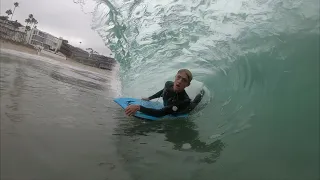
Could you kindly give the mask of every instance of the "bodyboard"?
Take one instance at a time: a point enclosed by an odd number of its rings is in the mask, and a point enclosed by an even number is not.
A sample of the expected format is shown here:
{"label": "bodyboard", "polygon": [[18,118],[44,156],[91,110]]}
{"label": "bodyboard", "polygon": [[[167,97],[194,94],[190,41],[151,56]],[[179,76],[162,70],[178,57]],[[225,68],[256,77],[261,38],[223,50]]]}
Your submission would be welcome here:
{"label": "bodyboard", "polygon": [[[150,101],[145,101],[140,99],[134,98],[115,98],[114,101],[124,109],[128,106],[134,104],[140,105],[145,107],[147,108],[160,109],[164,107],[162,103],[158,102]],[[168,115],[160,117],[156,117],[145,114],[139,111],[138,111],[133,115],[136,117],[151,120],[157,120],[167,118],[165,119],[172,118],[185,118],[189,116],[186,114],[172,115]]]}

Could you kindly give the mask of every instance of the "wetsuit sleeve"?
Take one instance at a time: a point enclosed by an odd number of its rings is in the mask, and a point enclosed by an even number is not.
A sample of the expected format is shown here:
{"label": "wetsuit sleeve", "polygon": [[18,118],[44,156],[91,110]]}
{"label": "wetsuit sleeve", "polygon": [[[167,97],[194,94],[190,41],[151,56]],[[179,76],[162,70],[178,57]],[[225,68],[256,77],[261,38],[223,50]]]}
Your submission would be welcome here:
{"label": "wetsuit sleeve", "polygon": [[162,93],[163,93],[163,89],[153,95],[149,97],[150,100],[161,97]]}
{"label": "wetsuit sleeve", "polygon": [[187,108],[180,112],[180,113],[184,114],[189,113],[199,104],[202,99],[204,95],[205,91],[202,89],[198,95],[197,93],[197,95],[191,103],[190,101],[190,105],[187,107],[189,108]]}
{"label": "wetsuit sleeve", "polygon": [[[141,112],[148,115],[156,117],[166,116],[165,115],[178,113],[179,111],[184,109],[187,108],[190,103],[190,99],[185,99],[182,101],[169,106],[165,106],[165,107],[161,109],[157,109],[147,108],[143,106],[140,106],[140,112]],[[176,106],[177,109],[175,111],[173,107],[174,106]]]}
{"label": "wetsuit sleeve", "polygon": [[150,100],[161,97],[165,88],[166,90],[167,88],[171,88],[169,87],[173,85],[173,82],[171,81],[167,81],[165,84],[165,85],[164,89],[162,89],[163,90],[161,90],[153,95],[149,97]]}

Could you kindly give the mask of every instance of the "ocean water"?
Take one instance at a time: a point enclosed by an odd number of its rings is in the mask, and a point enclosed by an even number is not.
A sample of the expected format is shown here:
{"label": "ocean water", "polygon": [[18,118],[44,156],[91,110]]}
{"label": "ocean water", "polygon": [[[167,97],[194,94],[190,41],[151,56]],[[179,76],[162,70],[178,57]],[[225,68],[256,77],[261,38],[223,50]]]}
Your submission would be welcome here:
{"label": "ocean water", "polygon": [[[70,61],[49,59],[49,58],[1,48],[0,55],[0,144],[1,167],[0,180],[19,180],[23,179],[30,180],[63,180],[76,179],[80,180],[95,179],[122,179],[126,176],[119,163],[115,142],[114,130],[117,119],[113,118],[114,111],[118,110],[118,106],[112,102],[117,84],[114,80],[113,72],[102,70]],[[121,113],[116,117],[121,117]]]}
{"label": "ocean water", "polygon": [[[112,1],[100,0],[94,11],[93,27],[110,47],[119,63],[111,72],[68,61],[57,60],[10,50],[0,50],[0,125],[1,180],[39,179],[52,180],[88,179],[101,180],[253,180],[319,180],[319,4],[318,0],[302,1],[280,1],[256,0],[224,1],[220,0],[210,1],[153,0],[147,1]],[[193,72],[194,80],[187,92],[194,95],[197,90],[204,88],[206,92],[205,97],[189,118],[152,122],[125,116],[123,110],[112,100],[116,97],[128,96],[137,98],[150,95],[158,91],[167,80],[172,80],[176,72],[179,68],[188,68]]]}
{"label": "ocean water", "polygon": [[[151,95],[159,90],[167,80],[172,80],[178,69],[189,68],[194,76],[193,84],[206,88],[206,97],[189,119],[171,122],[147,123],[119,121],[119,134],[124,133],[128,136],[120,136],[119,153],[124,156],[132,158],[125,165],[135,179],[200,179],[247,180],[252,179],[285,180],[319,179],[319,0],[292,0],[288,1],[270,0],[232,0],[228,1],[218,0],[211,1],[201,0],[184,1],[180,0],[152,0],[148,1],[138,0],[100,0],[95,10],[93,27],[110,47],[120,65],[121,96],[143,97]],[[140,145],[141,141],[148,144]]]}

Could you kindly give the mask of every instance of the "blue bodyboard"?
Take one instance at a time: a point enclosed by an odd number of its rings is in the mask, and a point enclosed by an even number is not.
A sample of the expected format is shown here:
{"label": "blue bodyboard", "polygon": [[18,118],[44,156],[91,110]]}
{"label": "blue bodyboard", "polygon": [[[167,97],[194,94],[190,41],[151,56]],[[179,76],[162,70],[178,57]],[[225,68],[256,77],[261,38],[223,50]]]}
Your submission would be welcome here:
{"label": "blue bodyboard", "polygon": [[[158,102],[150,101],[145,101],[140,99],[132,98],[115,98],[114,101],[124,109],[128,106],[134,104],[136,104],[144,106],[144,107],[156,109],[160,109],[164,107],[162,103]],[[157,120],[166,118],[185,118],[189,116],[186,114],[172,115],[168,115],[160,117],[156,117],[148,115],[145,114],[139,111],[138,111],[133,115],[136,117],[151,120]]]}

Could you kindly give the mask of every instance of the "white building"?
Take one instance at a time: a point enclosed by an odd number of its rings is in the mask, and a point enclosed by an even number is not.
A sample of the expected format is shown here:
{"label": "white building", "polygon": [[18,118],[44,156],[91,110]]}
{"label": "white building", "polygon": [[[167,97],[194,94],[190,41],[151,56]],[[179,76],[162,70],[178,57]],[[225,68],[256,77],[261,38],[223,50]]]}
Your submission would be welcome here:
{"label": "white building", "polygon": [[60,49],[62,42],[63,39],[62,38],[58,38],[50,34],[39,30],[35,28],[33,28],[33,29],[27,32],[26,41],[27,43],[32,45],[35,46],[40,46],[47,50],[56,51]]}

